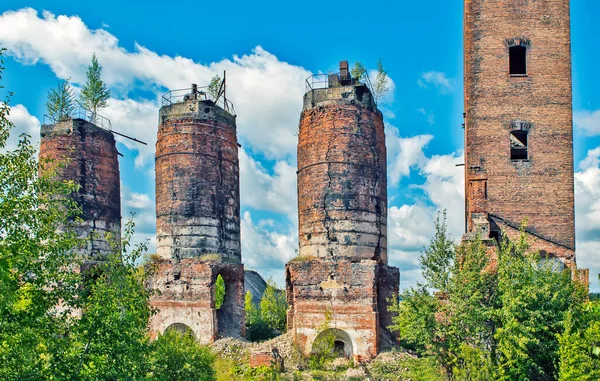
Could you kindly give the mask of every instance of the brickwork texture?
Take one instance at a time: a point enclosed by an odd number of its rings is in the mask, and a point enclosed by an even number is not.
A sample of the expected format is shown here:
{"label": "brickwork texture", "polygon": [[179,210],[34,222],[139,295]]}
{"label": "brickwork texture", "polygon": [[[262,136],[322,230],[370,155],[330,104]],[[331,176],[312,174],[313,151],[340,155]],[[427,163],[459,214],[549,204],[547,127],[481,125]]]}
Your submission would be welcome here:
{"label": "brickwork texture", "polygon": [[[473,216],[480,213],[487,215],[491,231],[512,230],[526,220],[534,248],[561,259],[568,265],[575,265],[574,196],[572,118],[572,96],[569,0],[499,1],[465,0],[464,16],[465,110],[465,186],[467,231],[474,231],[477,227]],[[527,130],[528,156],[525,160],[511,160],[510,134],[516,130]],[[526,47],[526,75],[509,75],[509,48],[516,45]]]}
{"label": "brickwork texture", "polygon": [[88,241],[83,251],[91,262],[104,258],[112,250],[110,243],[106,238],[107,234],[111,235],[114,242],[120,242],[121,223],[120,182],[118,154],[114,137],[112,133],[93,124],[83,119],[68,119],[54,124],[42,126],[39,158],[42,163],[50,159],[54,164],[40,166],[42,171],[59,163],[65,164],[57,168],[57,179],[73,181],[81,187],[72,197],[76,200],[82,211],[82,222],[74,226],[80,236]]}

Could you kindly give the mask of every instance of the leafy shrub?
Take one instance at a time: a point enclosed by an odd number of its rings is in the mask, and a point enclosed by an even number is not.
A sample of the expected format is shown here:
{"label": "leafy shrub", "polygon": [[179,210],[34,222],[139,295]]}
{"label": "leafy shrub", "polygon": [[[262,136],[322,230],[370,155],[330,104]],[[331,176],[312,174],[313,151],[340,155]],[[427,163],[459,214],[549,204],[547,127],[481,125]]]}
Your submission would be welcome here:
{"label": "leafy shrub", "polygon": [[220,309],[223,304],[225,300],[226,293],[226,289],[225,282],[221,274],[218,274],[215,283],[215,307],[217,310]]}
{"label": "leafy shrub", "polygon": [[191,332],[187,332],[183,333],[172,328],[161,335],[151,344],[150,365],[150,379],[162,381],[183,381],[187,380],[202,381],[209,381],[216,380],[213,368],[214,361],[214,357],[208,348],[199,344]]}

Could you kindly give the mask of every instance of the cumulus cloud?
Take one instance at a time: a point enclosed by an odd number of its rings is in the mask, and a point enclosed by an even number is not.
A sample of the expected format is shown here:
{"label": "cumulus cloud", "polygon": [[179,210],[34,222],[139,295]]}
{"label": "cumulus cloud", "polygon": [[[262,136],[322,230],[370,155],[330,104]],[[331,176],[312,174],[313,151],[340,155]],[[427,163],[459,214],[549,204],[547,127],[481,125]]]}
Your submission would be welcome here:
{"label": "cumulus cloud", "polygon": [[30,136],[32,144],[37,145],[39,144],[40,134],[40,127],[41,125],[39,120],[28,112],[27,108],[20,104],[10,107],[10,112],[8,119],[14,124],[14,128],[10,132],[10,134],[3,151],[11,151],[16,149],[21,134],[26,134]]}
{"label": "cumulus cloud", "polygon": [[600,110],[592,111],[583,110],[579,111],[574,111],[574,123],[576,128],[580,130],[586,135],[591,136],[595,136],[600,134]]}
{"label": "cumulus cloud", "polygon": [[122,227],[131,218],[135,224],[135,233],[132,239],[132,244],[136,244],[144,242],[148,242],[148,249],[149,253],[156,253],[156,247],[155,229],[156,225],[156,216],[154,202],[148,194],[143,193],[133,192],[125,185],[121,182],[121,199],[122,209],[121,213],[123,217],[122,222]]}
{"label": "cumulus cloud", "polygon": [[397,186],[401,178],[405,176],[409,176],[411,168],[414,168],[424,164],[426,160],[423,150],[434,137],[431,135],[419,135],[412,137],[404,138],[400,137],[399,129],[389,124],[386,128],[386,142],[388,157],[388,172],[389,186]]}
{"label": "cumulus cloud", "polygon": [[265,229],[265,224],[269,225],[269,221],[260,220],[257,224],[252,219],[251,212],[245,212],[241,221],[241,234],[243,257],[244,265],[249,269],[259,269],[262,276],[268,279],[271,276],[280,287],[284,286],[284,265],[295,256],[298,245],[296,227],[290,227],[290,231],[283,232],[272,231]]}
{"label": "cumulus cloud", "polygon": [[440,93],[446,93],[454,89],[450,81],[447,77],[445,73],[441,72],[433,71],[429,71],[422,74],[420,78],[417,81],[418,86],[425,89],[432,87],[437,88]]}
{"label": "cumulus cloud", "polygon": [[578,266],[584,268],[590,268],[591,280],[591,287],[599,288],[597,277],[600,272],[600,263],[598,260],[598,253],[600,253],[600,147],[588,151],[586,158],[579,163],[578,170],[575,174],[575,198],[577,253]]}
{"label": "cumulus cloud", "polygon": [[[27,8],[16,11],[8,11],[0,15],[0,43],[8,49],[8,53],[25,64],[43,63],[48,65],[59,78],[71,78],[73,83],[80,84],[84,81],[85,70],[93,53],[96,53],[103,68],[103,78],[116,94],[127,94],[134,86],[145,88],[158,94],[168,88],[185,88],[192,83],[207,84],[213,76],[227,71],[228,84],[227,95],[234,103],[238,116],[238,130],[243,143],[248,143],[251,151],[260,151],[269,158],[278,159],[295,156],[296,139],[294,134],[298,121],[304,89],[304,81],[311,73],[303,68],[281,61],[277,57],[258,46],[249,54],[206,64],[197,63],[187,57],[160,55],[136,43],[132,52],[122,48],[115,36],[103,29],[90,30],[78,16],[58,16],[44,11],[41,18],[35,9]],[[148,103],[113,102],[119,110],[106,110],[109,115],[123,115],[127,106],[132,107],[132,112],[148,112],[153,118],[149,125],[134,125],[131,132],[147,134],[156,124],[156,109],[150,110]],[[141,148],[140,161],[148,160],[149,154]]]}
{"label": "cumulus cloud", "polygon": [[296,167],[285,161],[280,161],[276,162],[273,168],[273,174],[271,174],[257,161],[247,154],[245,150],[240,149],[240,196],[242,204],[256,209],[286,214],[291,220],[295,220],[297,208]]}

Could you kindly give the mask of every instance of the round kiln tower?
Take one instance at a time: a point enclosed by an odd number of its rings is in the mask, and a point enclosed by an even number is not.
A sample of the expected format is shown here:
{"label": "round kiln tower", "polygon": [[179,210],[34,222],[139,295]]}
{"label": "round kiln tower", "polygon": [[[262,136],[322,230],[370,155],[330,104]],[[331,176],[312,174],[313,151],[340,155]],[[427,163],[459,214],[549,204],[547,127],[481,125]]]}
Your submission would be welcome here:
{"label": "round kiln tower", "polygon": [[376,106],[369,88],[350,77],[346,67],[338,74],[329,75],[326,81],[313,81],[314,85],[327,84],[325,88],[310,88],[304,96],[304,105],[299,124],[298,149],[299,256],[312,256],[328,260],[343,258],[351,260],[373,259],[387,264],[387,202],[386,151],[383,118]]}
{"label": "round kiln tower", "polygon": [[39,157],[41,161],[48,159],[58,162],[66,162],[66,166],[57,168],[57,177],[61,180],[71,180],[80,186],[79,190],[72,196],[81,207],[83,222],[75,227],[80,236],[87,239],[87,247],[82,250],[90,260],[98,260],[107,255],[111,250],[110,242],[106,238],[107,232],[112,235],[111,241],[120,242],[121,222],[120,186],[118,155],[115,139],[111,132],[86,120],[77,118],[71,118],[54,123],[41,126],[41,137]]}
{"label": "round kiln tower", "polygon": [[235,116],[216,104],[194,86],[188,93],[179,98],[176,92],[170,92],[168,101],[160,110],[158,136],[156,147],[156,202],[157,224],[157,254],[164,259],[199,258],[206,255],[217,256],[223,261],[241,263],[240,238],[239,166]]}
{"label": "round kiln tower", "polygon": [[[151,303],[158,311],[150,323],[153,332],[161,333],[168,329],[190,330],[201,343],[211,343],[219,337],[245,336],[244,301],[244,269],[241,260],[240,237],[239,163],[236,133],[236,118],[232,105],[224,96],[225,82],[223,81],[217,94],[208,87],[199,89],[195,84],[189,89],[171,91],[163,96],[163,105],[159,113],[158,139],[156,145],[156,185],[157,247],[156,272],[150,277],[148,287],[161,291],[152,296]],[[218,284],[224,284],[224,297],[221,289],[217,293]],[[217,282],[220,276],[224,282]]]}

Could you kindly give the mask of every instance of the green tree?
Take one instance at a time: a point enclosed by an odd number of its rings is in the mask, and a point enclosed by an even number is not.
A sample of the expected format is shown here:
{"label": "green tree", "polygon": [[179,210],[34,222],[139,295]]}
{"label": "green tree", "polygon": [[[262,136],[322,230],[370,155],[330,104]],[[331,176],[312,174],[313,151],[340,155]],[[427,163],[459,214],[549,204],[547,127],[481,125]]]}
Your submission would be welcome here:
{"label": "green tree", "polygon": [[352,78],[355,78],[358,82],[362,82],[367,74],[367,72],[365,68],[362,63],[358,62],[356,62],[351,70],[351,74]]}
{"label": "green tree", "polygon": [[[76,219],[80,212],[76,204],[67,197],[78,188],[73,182],[60,182],[52,179],[56,164],[47,162],[38,164],[36,148],[30,143],[30,136],[22,134],[15,151],[9,152],[0,152],[0,347],[0,379],[6,380],[39,379],[50,379],[66,371],[70,366],[61,354],[67,352],[69,341],[67,337],[70,331],[80,276],[71,270],[79,261],[72,249],[82,243],[73,232],[64,228],[64,222]],[[10,109],[8,99],[0,103],[0,147],[4,148],[13,125],[8,119]],[[41,165],[46,169],[38,177],[38,170]],[[0,59],[0,80],[4,69]]]}
{"label": "green tree", "polygon": [[123,229],[123,238],[120,244],[114,244],[115,251],[105,259],[84,272],[84,286],[78,299],[78,306],[81,311],[81,318],[76,321],[72,328],[72,350],[73,362],[77,364],[72,377],[91,380],[104,379],[142,379],[147,372],[147,360],[149,348],[149,340],[148,321],[153,311],[149,305],[150,291],[146,289],[145,285],[149,272],[135,265],[147,249],[147,242],[131,247],[130,243],[134,230],[134,224],[131,219]]}
{"label": "green tree", "polygon": [[213,369],[214,357],[207,347],[201,346],[190,332],[184,333],[174,330],[167,330],[164,334],[159,336],[151,345],[150,364],[150,372],[147,379],[162,381],[211,381],[216,379],[214,370]]}
{"label": "green tree", "polygon": [[253,296],[250,291],[246,291],[245,298],[245,316],[246,326],[250,326],[257,323],[260,319],[260,312],[253,301]]}
{"label": "green tree", "polygon": [[52,118],[55,121],[65,120],[72,113],[76,106],[75,96],[72,88],[69,82],[70,80],[68,79],[58,84],[57,88],[49,90],[46,103],[46,109],[48,116]]}
{"label": "green tree", "polygon": [[93,113],[93,118],[95,118],[99,109],[107,107],[109,98],[111,94],[105,83],[101,80],[102,69],[94,52],[92,59],[92,63],[88,68],[86,74],[86,82],[80,94],[80,102],[83,107],[89,110]]}
{"label": "green tree", "polygon": [[219,91],[222,81],[221,77],[219,75],[215,75],[211,80],[208,86],[208,91],[213,100],[216,100],[219,94]]}
{"label": "green tree", "polygon": [[225,300],[226,294],[226,287],[225,282],[221,274],[218,274],[215,283],[215,307],[217,310],[221,308]]}
{"label": "green tree", "polygon": [[267,286],[260,302],[260,311],[262,320],[272,329],[282,333],[286,331],[286,321],[288,305],[286,299],[285,292],[277,289],[273,280],[270,278],[267,282]]}
{"label": "green tree", "polygon": [[[392,302],[392,310],[398,313],[391,328],[399,332],[402,340],[422,355],[431,357],[445,368],[448,378],[456,380],[521,380],[554,379],[559,375],[555,365],[559,362],[559,338],[563,334],[565,317],[571,307],[581,304],[585,294],[573,280],[569,271],[562,271],[547,261],[540,261],[539,255],[530,252],[524,231],[517,242],[510,242],[506,236],[502,237],[500,245],[493,249],[479,239],[464,242],[455,247],[451,245],[443,220],[438,217],[435,236],[421,257],[425,283],[403,293],[401,303]],[[429,292],[439,290],[433,295]]]}
{"label": "green tree", "polygon": [[568,313],[565,320],[565,331],[559,335],[559,380],[564,381],[591,381],[600,379],[600,302],[596,301],[574,305]]}
{"label": "green tree", "polygon": [[386,71],[383,66],[381,58],[377,64],[377,72],[375,80],[374,89],[374,94],[375,102],[378,103],[383,100],[384,96],[389,92],[389,79],[387,71]]}
{"label": "green tree", "polygon": [[262,319],[260,308],[258,308],[253,301],[253,297],[250,291],[247,291],[245,295],[245,312],[246,334],[247,339],[253,342],[267,340],[276,336],[275,331],[268,326],[266,322]]}
{"label": "green tree", "polygon": [[451,237],[447,231],[446,222],[446,211],[438,213],[435,223],[435,234],[428,247],[426,247],[420,257],[420,261],[422,266],[422,274],[426,281],[428,286],[441,292],[447,292],[450,280],[450,271],[455,255],[455,245]]}

